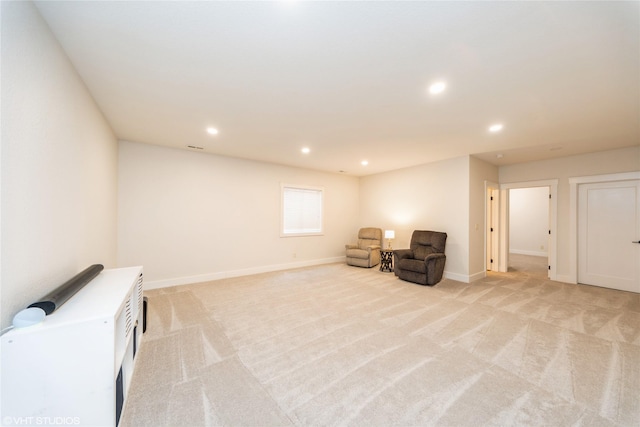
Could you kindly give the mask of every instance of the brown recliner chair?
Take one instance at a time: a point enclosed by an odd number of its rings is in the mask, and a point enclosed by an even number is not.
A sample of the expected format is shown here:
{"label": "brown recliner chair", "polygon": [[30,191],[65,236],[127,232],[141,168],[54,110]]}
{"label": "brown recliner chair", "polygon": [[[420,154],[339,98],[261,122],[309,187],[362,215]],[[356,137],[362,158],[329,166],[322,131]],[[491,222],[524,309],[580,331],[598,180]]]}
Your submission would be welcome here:
{"label": "brown recliner chair", "polygon": [[346,251],[346,261],[348,265],[370,268],[380,263],[380,251],[382,240],[382,230],[378,228],[360,228],[358,235],[358,241],[357,245],[353,245],[349,244],[345,245]]}
{"label": "brown recliner chair", "polygon": [[415,230],[412,235],[409,249],[394,250],[394,269],[395,275],[404,280],[409,281],[423,285],[435,285],[442,279],[446,258],[444,254],[447,234],[442,232]]}

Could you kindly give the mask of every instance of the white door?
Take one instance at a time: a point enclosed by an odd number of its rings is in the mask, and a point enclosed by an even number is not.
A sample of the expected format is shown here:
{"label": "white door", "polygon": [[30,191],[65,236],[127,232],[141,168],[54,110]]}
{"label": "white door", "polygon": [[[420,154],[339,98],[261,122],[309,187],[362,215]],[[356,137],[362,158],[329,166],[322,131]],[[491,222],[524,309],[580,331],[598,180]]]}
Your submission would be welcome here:
{"label": "white door", "polygon": [[640,180],[580,184],[578,190],[578,282],[581,283],[640,293],[640,242],[640,200]]}
{"label": "white door", "polygon": [[486,269],[490,271],[498,271],[499,239],[498,241],[499,232],[498,228],[499,220],[499,189],[491,187],[487,189],[487,210],[486,215],[487,221],[486,228],[487,244],[486,257]]}

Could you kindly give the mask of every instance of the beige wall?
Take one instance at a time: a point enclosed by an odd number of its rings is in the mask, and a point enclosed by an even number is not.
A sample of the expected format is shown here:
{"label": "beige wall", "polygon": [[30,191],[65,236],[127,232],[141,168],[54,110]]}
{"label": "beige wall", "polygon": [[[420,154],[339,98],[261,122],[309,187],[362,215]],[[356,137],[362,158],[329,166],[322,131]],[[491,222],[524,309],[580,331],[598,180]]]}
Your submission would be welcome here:
{"label": "beige wall", "polygon": [[456,280],[467,280],[469,273],[469,156],[457,158],[360,178],[360,225],[394,230],[396,237],[392,244],[394,248],[408,248],[412,231],[417,229],[443,231],[448,233],[446,248],[447,262],[445,268],[445,275]]}
{"label": "beige wall", "polygon": [[34,302],[91,264],[100,263],[108,267],[115,267],[116,256],[117,142],[110,128],[63,51],[31,2],[1,2],[2,59],[1,90],[2,157],[1,162],[1,273],[2,327],[8,326],[16,312]]}
{"label": "beige wall", "polygon": [[[497,168],[472,157],[466,156],[362,178],[318,172],[128,142],[119,143],[70,62],[30,2],[1,2],[2,21],[1,130],[0,290],[3,328],[14,314],[90,264],[101,263],[108,267],[143,264],[147,282],[165,285],[279,269],[341,259],[345,243],[354,241],[358,227],[371,226],[396,230],[393,248],[408,247],[413,229],[430,229],[448,232],[446,276],[464,282],[484,273],[484,181],[514,183],[558,179],[558,276],[569,277],[569,177],[640,171],[640,147],[636,147],[509,166]],[[280,238],[280,183],[323,186],[326,191],[326,233],[322,237]]]}
{"label": "beige wall", "polygon": [[500,184],[554,179],[558,179],[558,198],[557,202],[558,210],[557,261],[557,280],[567,280],[570,275],[569,266],[570,247],[569,236],[569,178],[574,177],[609,174],[636,171],[640,171],[640,146],[554,159],[499,167]]}
{"label": "beige wall", "polygon": [[476,280],[486,275],[485,236],[485,228],[486,197],[485,182],[489,182],[498,183],[498,168],[474,157],[469,157],[469,220],[468,224],[469,232],[469,273],[470,281]]}
{"label": "beige wall", "polygon": [[[188,283],[344,259],[344,245],[356,237],[358,221],[358,178],[307,170],[144,144],[120,141],[119,147],[118,236],[118,262],[119,266],[144,265],[146,282],[149,287]],[[280,237],[280,183],[325,187],[325,232],[323,236]]]}

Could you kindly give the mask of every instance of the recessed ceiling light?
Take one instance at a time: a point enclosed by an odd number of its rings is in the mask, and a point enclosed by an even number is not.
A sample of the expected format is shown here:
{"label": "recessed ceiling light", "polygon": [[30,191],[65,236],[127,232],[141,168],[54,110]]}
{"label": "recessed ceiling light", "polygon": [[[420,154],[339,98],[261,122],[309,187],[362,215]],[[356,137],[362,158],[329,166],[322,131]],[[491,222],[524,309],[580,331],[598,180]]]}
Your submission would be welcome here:
{"label": "recessed ceiling light", "polygon": [[429,92],[432,94],[438,94],[443,92],[446,88],[446,83],[441,81],[439,82],[433,83],[429,88]]}
{"label": "recessed ceiling light", "polygon": [[211,134],[212,135],[217,135],[219,132],[216,128],[210,127],[208,128],[207,129],[207,133]]}
{"label": "recessed ceiling light", "polygon": [[310,153],[310,148],[306,147],[303,147],[301,150],[302,153],[306,154]]}
{"label": "recessed ceiling light", "polygon": [[500,154],[496,154],[496,158],[498,159],[502,159],[503,158],[503,154],[499,153]]}
{"label": "recessed ceiling light", "polygon": [[363,160],[362,162],[361,160],[361,165],[366,166],[368,165],[368,161],[367,160]]}
{"label": "recessed ceiling light", "polygon": [[503,124],[494,124],[489,127],[489,131],[495,133],[501,131],[503,128],[504,127]]}

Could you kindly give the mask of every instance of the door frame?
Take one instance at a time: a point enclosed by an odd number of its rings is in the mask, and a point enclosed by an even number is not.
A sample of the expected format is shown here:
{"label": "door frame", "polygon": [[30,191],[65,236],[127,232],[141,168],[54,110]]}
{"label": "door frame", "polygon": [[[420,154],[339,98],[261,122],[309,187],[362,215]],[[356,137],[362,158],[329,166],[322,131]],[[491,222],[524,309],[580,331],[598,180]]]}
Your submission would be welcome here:
{"label": "door frame", "polygon": [[[498,183],[489,181],[485,181],[485,229],[484,233],[485,243],[485,271],[499,271],[499,238],[500,228],[499,223],[500,201],[500,187]],[[495,197],[492,205],[491,197]],[[495,228],[491,233],[491,227]],[[489,261],[493,259],[493,264]]]}
{"label": "door frame", "polygon": [[599,175],[575,177],[569,177],[569,184],[570,197],[569,216],[569,276],[561,281],[576,284],[578,283],[578,213],[578,187],[580,184],[622,181],[640,179],[640,172],[628,172],[622,173]]}
{"label": "door frame", "polygon": [[546,180],[523,182],[500,184],[500,220],[499,259],[498,265],[501,272],[507,272],[508,268],[509,248],[509,208],[509,190],[538,187],[548,187],[550,196],[549,205],[549,225],[550,235],[548,249],[548,278],[552,280],[557,280],[557,212],[558,190],[558,179]]}

